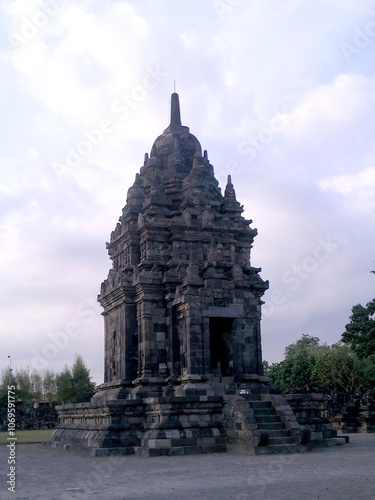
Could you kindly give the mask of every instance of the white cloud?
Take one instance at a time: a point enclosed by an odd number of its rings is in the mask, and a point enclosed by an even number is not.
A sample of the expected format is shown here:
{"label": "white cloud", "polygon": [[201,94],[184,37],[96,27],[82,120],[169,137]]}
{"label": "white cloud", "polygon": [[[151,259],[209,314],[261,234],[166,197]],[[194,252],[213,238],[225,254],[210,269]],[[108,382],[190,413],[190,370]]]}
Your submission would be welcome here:
{"label": "white cloud", "polygon": [[345,195],[355,193],[360,193],[364,191],[370,191],[375,192],[375,166],[364,170],[356,174],[352,174],[344,175],[323,179],[320,183],[322,189],[326,191],[330,190]]}
{"label": "white cloud", "polygon": [[319,86],[305,96],[304,100],[300,105],[293,109],[293,127],[291,127],[289,132],[291,136],[304,138],[308,135],[320,131],[320,134],[325,134],[325,139],[329,139],[332,135],[340,133],[361,118],[363,113],[367,111],[370,104],[375,102],[375,79],[369,79],[362,75],[349,73],[337,75],[333,81],[329,84]]}
{"label": "white cloud", "polygon": [[180,37],[181,42],[185,49],[191,49],[196,47],[197,45],[197,37],[195,31],[191,31],[187,32],[182,32],[178,33],[179,39]]}
{"label": "white cloud", "polygon": [[[138,84],[138,75],[143,74],[145,70],[142,66],[144,59],[143,51],[148,38],[149,30],[148,23],[136,13],[134,7],[125,2],[117,2],[102,12],[94,13],[88,3],[78,4],[71,2],[64,2],[59,13],[43,26],[35,26],[35,34],[10,54],[15,67],[21,77],[20,84],[46,107],[47,111],[58,114],[74,123],[95,123],[103,114],[113,98],[121,92]],[[11,10],[10,17],[16,15]],[[23,34],[21,25],[19,34]],[[136,42],[137,50],[133,50]]]}
{"label": "white cloud", "polygon": [[375,167],[369,167],[357,173],[336,176],[325,178],[320,181],[320,186],[323,191],[336,193],[341,196],[343,205],[347,210],[354,211],[358,211],[367,217],[373,218],[375,213]]}
{"label": "white cloud", "polygon": [[[8,77],[1,82],[3,129],[0,236],[5,235],[0,246],[2,253],[2,283],[9,301],[1,312],[9,335],[5,349],[14,349],[13,339],[17,339],[19,362],[28,363],[28,352],[35,344],[39,350],[49,341],[48,333],[61,331],[71,319],[78,321],[83,333],[59,353],[57,368],[73,359],[78,351],[99,365],[97,380],[101,381],[103,326],[101,317],[91,324],[83,323],[76,311],[78,304],[95,295],[111,264],[104,247],[125,203],[127,190],[143,162],[143,155],[169,123],[168,101],[175,77],[181,100],[182,119],[208,152],[222,187],[231,172],[239,201],[245,205],[245,213],[259,230],[252,252],[252,265],[263,267],[262,278],[271,280],[267,300],[274,289],[282,289],[288,300],[263,325],[264,357],[271,361],[281,359],[284,347],[304,333],[315,334],[320,330],[336,342],[352,304],[363,300],[374,291],[371,270],[375,249],[368,235],[368,215],[374,213],[374,184],[375,142],[373,138],[375,82],[369,62],[374,53],[373,41],[349,65],[339,48],[341,43],[352,39],[354,25],[365,26],[370,18],[371,1],[361,0],[350,6],[337,0],[312,2],[307,10],[300,2],[286,1],[271,10],[263,1],[241,2],[221,21],[210,2],[153,2],[88,0],[60,2],[60,9],[24,43],[11,50],[6,43],[0,46],[2,71]],[[334,261],[322,266],[292,294],[281,276],[311,254],[318,238],[335,235],[342,245]],[[112,120],[113,129],[79,164],[67,179],[59,179],[51,165],[54,161],[65,162],[69,148],[77,150],[86,133],[98,128],[104,118]],[[3,1],[8,33],[21,33],[26,19],[33,20],[42,2],[29,0]],[[149,67],[163,73],[155,87],[130,110],[114,113],[112,104],[141,85]],[[238,148],[243,141],[269,127],[276,114],[290,122],[251,158]]]}

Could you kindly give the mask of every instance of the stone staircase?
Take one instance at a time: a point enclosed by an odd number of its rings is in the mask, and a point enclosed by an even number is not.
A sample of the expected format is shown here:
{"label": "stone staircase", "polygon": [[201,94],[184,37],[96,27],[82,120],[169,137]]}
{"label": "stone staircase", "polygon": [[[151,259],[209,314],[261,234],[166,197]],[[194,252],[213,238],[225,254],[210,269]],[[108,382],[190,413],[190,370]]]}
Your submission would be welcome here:
{"label": "stone staircase", "polygon": [[277,414],[276,410],[271,401],[257,400],[251,399],[251,395],[243,395],[252,411],[260,433],[260,443],[254,449],[256,455],[286,453],[299,453],[299,444],[294,436],[291,436],[290,430],[287,429],[281,415]]}

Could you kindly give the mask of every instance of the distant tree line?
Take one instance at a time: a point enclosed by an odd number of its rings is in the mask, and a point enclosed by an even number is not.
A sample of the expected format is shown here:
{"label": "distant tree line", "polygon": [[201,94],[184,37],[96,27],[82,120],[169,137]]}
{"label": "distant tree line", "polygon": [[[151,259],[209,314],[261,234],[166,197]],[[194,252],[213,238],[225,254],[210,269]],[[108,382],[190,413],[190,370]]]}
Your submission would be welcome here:
{"label": "distant tree line", "polygon": [[36,370],[30,371],[29,367],[18,369],[13,372],[8,368],[2,370],[0,384],[0,430],[6,430],[8,391],[8,386],[15,386],[17,404],[16,423],[17,429],[32,428],[54,427],[57,420],[57,412],[54,408],[55,404],[74,403],[90,401],[95,392],[95,384],[91,382],[90,371],[85,365],[81,355],[77,355],[71,368],[66,365],[62,373],[56,373],[51,370],[45,370],[40,372]]}
{"label": "distant tree line", "polygon": [[304,334],[300,339],[286,347],[283,362],[270,364],[265,361],[265,372],[279,388],[287,392],[306,391],[319,387],[334,394],[362,392],[375,389],[375,299],[364,306],[358,304],[352,308],[352,315],[339,342],[330,346],[320,343],[319,338]]}

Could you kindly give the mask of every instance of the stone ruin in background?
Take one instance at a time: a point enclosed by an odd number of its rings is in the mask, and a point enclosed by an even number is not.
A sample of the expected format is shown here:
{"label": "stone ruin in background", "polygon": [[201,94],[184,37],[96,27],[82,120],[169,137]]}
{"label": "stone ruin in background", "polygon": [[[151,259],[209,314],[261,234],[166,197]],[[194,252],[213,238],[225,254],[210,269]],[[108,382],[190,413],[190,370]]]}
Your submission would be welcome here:
{"label": "stone ruin in background", "polygon": [[54,446],[83,448],[98,456],[112,454],[170,455],[238,450],[248,453],[292,452],[299,450],[301,441],[306,444],[311,436],[300,427],[288,403],[271,385],[269,379],[263,376],[260,329],[262,297],[269,285],[259,277],[260,269],[250,266],[250,251],[257,232],[242,215],[243,208],[237,200],[230,176],[222,195],[207,155],[197,139],[181,121],[178,95],[174,93],[171,100],[171,123],[154,143],[128,193],[125,207],[107,246],[113,266],[102,285],[98,299],[104,310],[105,334],[105,366],[104,383],[89,403],[69,404],[58,407],[60,423],[52,438]]}

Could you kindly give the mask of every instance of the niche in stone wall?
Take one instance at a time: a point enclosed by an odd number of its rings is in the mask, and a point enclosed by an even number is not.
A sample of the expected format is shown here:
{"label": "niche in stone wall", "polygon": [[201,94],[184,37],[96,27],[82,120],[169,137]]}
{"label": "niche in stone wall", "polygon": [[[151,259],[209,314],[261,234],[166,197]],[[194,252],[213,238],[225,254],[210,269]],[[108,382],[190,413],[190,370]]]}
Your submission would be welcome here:
{"label": "niche in stone wall", "polygon": [[233,318],[217,317],[211,317],[209,320],[210,346],[210,369],[211,373],[224,376],[229,376],[233,375],[233,337],[232,332]]}

